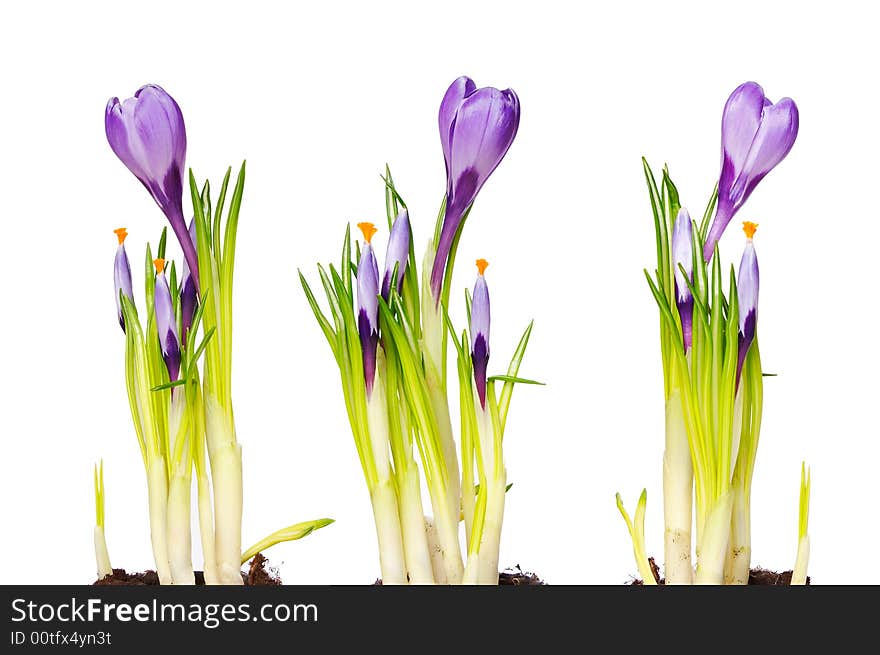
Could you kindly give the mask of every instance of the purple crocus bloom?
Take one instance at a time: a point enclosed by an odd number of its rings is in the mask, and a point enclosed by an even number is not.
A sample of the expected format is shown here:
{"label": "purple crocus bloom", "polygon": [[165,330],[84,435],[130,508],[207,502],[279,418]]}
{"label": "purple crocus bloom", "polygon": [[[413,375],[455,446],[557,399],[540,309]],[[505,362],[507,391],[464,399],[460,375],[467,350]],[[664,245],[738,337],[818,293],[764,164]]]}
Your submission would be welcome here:
{"label": "purple crocus bloom", "polygon": [[759,271],[758,262],[752,239],[757,227],[756,223],[744,222],[743,226],[747,239],[740,264],[737,285],[739,312],[739,340],[737,374],[736,381],[738,385],[743,365],[749,349],[755,337],[756,329],[759,288]]}
{"label": "purple crocus bloom", "polygon": [[447,175],[446,207],[431,276],[431,287],[435,302],[439,302],[443,278],[451,246],[465,213],[474,201],[481,188],[506,154],[517,133],[520,117],[520,105],[517,95],[509,89],[503,91],[490,87],[478,89],[469,77],[460,77],[451,84],[442,101],[439,112],[439,128]]}
{"label": "purple crocus bloom", "polygon": [[372,237],[377,230],[372,223],[359,223],[358,226],[361,230],[365,239],[365,243],[358,266],[356,278],[357,282],[357,311],[358,331],[361,344],[365,383],[368,397],[371,395],[375,377],[377,347],[379,339],[378,322],[378,304],[379,286],[378,267],[371,243]]}
{"label": "purple crocus bloom", "polygon": [[119,228],[113,231],[117,235],[118,241],[118,246],[114,261],[114,287],[118,318],[121,328],[125,333],[125,325],[120,296],[121,292],[134,303],[132,284],[131,270],[124,244],[127,234],[126,228]]}
{"label": "purple crocus bloom", "polygon": [[488,288],[484,276],[484,272],[489,263],[484,259],[478,259],[476,263],[478,270],[478,276],[473,289],[471,307],[470,321],[471,353],[473,365],[475,383],[482,408],[485,409],[487,378],[487,368],[489,357],[490,303]]}
{"label": "purple crocus bloom", "polygon": [[161,352],[169,374],[169,379],[173,381],[178,380],[181,360],[180,345],[175,314],[169,286],[164,272],[165,266],[165,260],[160,258],[153,260],[157,274],[154,295],[154,306],[156,325],[160,343]]}
{"label": "purple crocus bloom", "polygon": [[[196,284],[185,258],[182,267],[182,275],[180,289],[181,326],[182,342],[183,346],[187,343],[188,333],[191,326],[198,301]],[[195,221],[191,219],[188,232],[194,247],[196,243]]]}
{"label": "purple crocus bloom", "polygon": [[386,252],[384,273],[381,288],[381,295],[387,301],[390,295],[391,277],[394,273],[395,266],[397,266],[397,276],[395,280],[395,288],[400,294],[408,259],[410,247],[411,229],[407,210],[403,208],[398,215],[392,225]]}
{"label": "purple crocus bloom", "polygon": [[[693,281],[693,256],[692,221],[686,209],[680,208],[674,224],[671,248],[672,261],[674,269],[674,288],[677,305],[682,327],[683,339],[685,353],[691,347],[692,341],[693,297],[688,283]],[[680,266],[684,268],[686,275],[682,273]]]}
{"label": "purple crocus bloom", "polygon": [[198,264],[196,252],[188,235],[182,208],[183,180],[186,150],[186,134],[183,116],[175,100],[157,85],[146,85],[138,90],[133,97],[120,102],[116,97],[109,99],[105,114],[105,132],[112,150],[149,191],[170,222],[198,286]]}
{"label": "purple crocus bloom", "polygon": [[764,176],[785,158],[795,142],[799,125],[799,114],[796,104],[789,98],[784,98],[774,104],[767,99],[759,84],[748,82],[739,86],[730,96],[725,106],[722,121],[722,167],[718,187],[718,199],[717,210],[704,247],[704,258],[707,262],[712,255],[716,241],[720,239],[727,225]]}

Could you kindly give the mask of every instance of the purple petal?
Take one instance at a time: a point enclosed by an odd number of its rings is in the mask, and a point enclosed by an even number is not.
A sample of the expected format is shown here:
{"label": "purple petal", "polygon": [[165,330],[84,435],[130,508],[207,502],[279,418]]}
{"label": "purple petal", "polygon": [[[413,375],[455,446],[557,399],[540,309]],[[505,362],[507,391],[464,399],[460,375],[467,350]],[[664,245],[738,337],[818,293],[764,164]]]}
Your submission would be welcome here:
{"label": "purple petal", "polygon": [[737,376],[737,385],[748,350],[755,337],[758,305],[759,287],[759,271],[758,262],[752,239],[749,238],[744,249],[737,279],[737,291],[739,307],[739,342]]}
{"label": "purple petal", "polygon": [[[760,125],[766,100],[762,87],[754,82],[748,82],[741,85],[731,94],[725,106],[722,119],[722,170],[719,182],[719,192],[729,190],[743,169],[752,143]],[[726,198],[727,193],[719,193]]]}
{"label": "purple petal", "polygon": [[476,85],[469,77],[463,76],[458,78],[450,85],[445,94],[440,106],[438,119],[441,143],[444,157],[448,183],[449,177],[451,153],[452,127],[460,105],[464,99],[476,91]]}
{"label": "purple petal", "polygon": [[165,335],[165,338],[162,343],[162,355],[169,373],[169,381],[176,381],[179,377],[181,357],[180,348],[176,333],[169,330]]}
{"label": "purple petal", "polygon": [[368,394],[371,393],[374,380],[376,351],[378,342],[378,296],[379,290],[377,262],[371,244],[366,243],[362,252],[357,271],[357,295],[358,329],[361,344],[365,381]]}
{"label": "purple petal", "polygon": [[485,409],[486,404],[487,374],[487,368],[489,356],[488,347],[488,343],[482,334],[478,334],[473,347],[472,358],[474,373],[474,379],[482,409]]}
{"label": "purple petal", "polygon": [[372,330],[377,330],[378,302],[379,287],[377,262],[371,244],[367,243],[363,249],[357,271],[357,303],[358,311],[364,311],[369,321],[369,325]]}
{"label": "purple petal", "polygon": [[797,135],[799,124],[799,112],[794,102],[788,98],[783,98],[777,104],[765,106],[763,119],[754,139],[743,170],[748,175],[740,175],[731,190],[731,200],[738,206],[743,204],[760,180],[785,158],[793,146]]}
{"label": "purple petal", "polygon": [[482,334],[488,344],[490,332],[490,302],[488,288],[484,276],[479,274],[474,286],[472,297],[470,320],[471,345],[473,350],[475,345],[477,336]]}
{"label": "purple petal", "polygon": [[[693,298],[688,283],[693,281],[693,257],[692,222],[686,209],[681,208],[676,218],[673,229],[671,253],[674,270],[674,282],[676,301],[682,325],[683,339],[685,351],[690,348],[692,341],[692,330]],[[679,265],[685,269],[687,277],[683,274]]]}
{"label": "purple petal", "polygon": [[194,316],[198,303],[195,282],[192,276],[188,276],[182,281],[180,292],[180,298],[182,343],[185,345],[187,341],[189,329],[191,328]]}
{"label": "purple petal", "polygon": [[446,209],[431,276],[431,284],[434,297],[438,301],[450,248],[466,210],[472,204],[483,185],[505,156],[517,133],[520,117],[519,97],[510,89],[502,91],[486,86],[467,96],[461,103],[450,130]]}
{"label": "purple petal", "polygon": [[374,383],[378,342],[378,332],[371,327],[370,320],[365,310],[361,309],[358,314],[358,330],[362,353],[362,360],[366,390],[368,397],[371,395]]}
{"label": "purple petal", "polygon": [[395,266],[399,269],[395,281],[395,287],[400,294],[410,250],[411,230],[407,209],[402,209],[392,225],[386,252],[385,267],[381,288],[381,295],[387,301],[390,293],[391,279]]}

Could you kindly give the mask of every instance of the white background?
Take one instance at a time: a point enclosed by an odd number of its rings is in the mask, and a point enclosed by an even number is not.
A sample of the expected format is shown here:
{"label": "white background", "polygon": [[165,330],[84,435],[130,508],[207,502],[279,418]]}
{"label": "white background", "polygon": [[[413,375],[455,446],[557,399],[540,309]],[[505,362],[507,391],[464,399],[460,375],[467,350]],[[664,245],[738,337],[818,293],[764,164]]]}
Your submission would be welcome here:
{"label": "white background", "polygon": [[535,570],[551,583],[623,583],[634,570],[630,541],[612,498],[619,489],[631,509],[642,487],[648,488],[648,548],[661,557],[663,416],[657,311],[641,272],[655,262],[653,227],[639,159],[644,154],[658,170],[667,161],[686,205],[699,214],[718,175],[720,115],[728,93],[743,80],[757,80],[773,101],[788,94],[800,107],[800,135],[789,157],[763,181],[722,240],[724,259],[737,263],[743,240],[738,221],[756,220],[761,274],[760,336],[766,371],[764,425],[753,490],[753,562],[777,569],[791,568],[795,554],[800,460],[813,466],[811,576],[820,583],[880,582],[875,564],[878,537],[878,318],[876,281],[878,108],[876,14],[840,0],[822,12],[803,3],[606,3],[604,10],[557,3],[329,3],[295,10],[286,4],[153,2],[145,3],[19,3],[0,18],[2,233],[0,424],[0,583],[86,583],[94,577],[92,463],[105,458],[108,543],[113,564],[135,570],[151,566],[143,471],[123,386],[123,338],[115,317],[111,270],[116,244],[112,229],[124,224],[139,293],[144,243],[156,239],[165,220],[147,193],[109,150],[103,131],[104,105],[110,96],[129,97],[142,83],[158,82],[177,98],[187,120],[189,166],[218,183],[226,166],[248,158],[248,176],[238,241],[235,287],[234,402],[245,461],[244,545],[285,524],[329,515],[338,522],[303,541],[278,546],[269,553],[288,583],[369,583],[379,574],[370,506],[343,407],[336,366],[299,288],[295,270],[336,259],[346,221],[385,221],[380,171],[387,161],[410,207],[420,253],[446,185],[435,115],[446,85],[463,73],[484,85],[515,88],[522,102],[521,130],[508,156],[481,193],[464,234],[453,297],[473,282],[473,258],[486,256],[493,303],[493,369],[500,370],[529,318],[537,320],[522,374],[549,382],[545,388],[522,387],[515,395],[505,446],[510,481],[501,560]]}

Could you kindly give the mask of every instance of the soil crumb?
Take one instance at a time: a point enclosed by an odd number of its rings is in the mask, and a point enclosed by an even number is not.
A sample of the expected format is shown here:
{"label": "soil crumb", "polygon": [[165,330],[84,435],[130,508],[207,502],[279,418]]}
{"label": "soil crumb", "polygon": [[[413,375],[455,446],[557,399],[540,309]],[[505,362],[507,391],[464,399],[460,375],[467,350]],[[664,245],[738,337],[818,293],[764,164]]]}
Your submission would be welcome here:
{"label": "soil crumb", "polygon": [[[499,577],[498,586],[539,586],[547,584],[535,574],[530,572],[524,572],[518,564],[515,567],[509,568],[499,573]],[[382,579],[377,579],[372,585],[382,586]]]}
{"label": "soil crumb", "polygon": [[[750,570],[748,585],[791,586],[792,571],[776,572],[757,567]],[[665,579],[661,577],[660,570],[653,557],[649,557],[649,562],[654,578],[658,585],[665,585]],[[643,580],[634,578],[629,584],[633,586],[640,586],[644,585]],[[806,581],[807,586],[811,584],[809,575]]]}

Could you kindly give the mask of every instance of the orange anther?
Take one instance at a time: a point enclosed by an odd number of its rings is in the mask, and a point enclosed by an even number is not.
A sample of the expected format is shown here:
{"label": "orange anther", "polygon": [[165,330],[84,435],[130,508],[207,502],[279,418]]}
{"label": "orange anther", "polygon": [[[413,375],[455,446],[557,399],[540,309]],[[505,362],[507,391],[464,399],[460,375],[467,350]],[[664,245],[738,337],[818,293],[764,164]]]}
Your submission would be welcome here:
{"label": "orange anther", "polygon": [[758,226],[756,223],[745,221],[743,224],[743,230],[748,239],[752,239],[753,236]]}
{"label": "orange anther", "polygon": [[483,275],[485,270],[489,264],[487,260],[481,258],[476,260],[476,265],[478,269],[479,275]]}
{"label": "orange anther", "polygon": [[369,222],[363,222],[356,224],[363,234],[366,243],[370,243],[372,238],[374,234],[378,231],[374,224]]}
{"label": "orange anther", "polygon": [[166,259],[158,258],[153,260],[154,265],[156,269],[157,274],[163,273],[165,267]]}
{"label": "orange anther", "polygon": [[127,232],[126,228],[122,227],[123,228],[118,228],[113,231],[117,236],[119,245],[123,244],[127,236]]}

